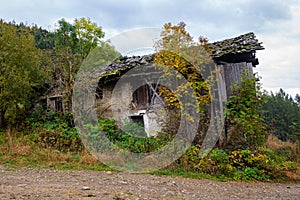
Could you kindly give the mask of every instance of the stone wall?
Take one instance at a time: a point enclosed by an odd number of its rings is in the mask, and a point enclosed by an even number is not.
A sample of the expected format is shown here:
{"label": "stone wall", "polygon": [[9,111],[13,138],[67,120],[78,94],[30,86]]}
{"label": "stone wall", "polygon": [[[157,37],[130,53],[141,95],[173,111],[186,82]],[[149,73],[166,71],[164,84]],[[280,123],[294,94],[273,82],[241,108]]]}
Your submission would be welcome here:
{"label": "stone wall", "polygon": [[156,101],[158,103],[147,109],[133,109],[131,105],[132,99],[132,95],[134,92],[131,85],[127,83],[121,85],[123,86],[114,88],[114,83],[104,85],[102,89],[103,93],[103,98],[96,101],[97,111],[98,117],[115,119],[119,127],[124,128],[124,123],[132,122],[132,117],[142,116],[144,125],[147,136],[156,136],[159,131],[161,131],[162,127],[164,126],[166,113],[165,108]]}

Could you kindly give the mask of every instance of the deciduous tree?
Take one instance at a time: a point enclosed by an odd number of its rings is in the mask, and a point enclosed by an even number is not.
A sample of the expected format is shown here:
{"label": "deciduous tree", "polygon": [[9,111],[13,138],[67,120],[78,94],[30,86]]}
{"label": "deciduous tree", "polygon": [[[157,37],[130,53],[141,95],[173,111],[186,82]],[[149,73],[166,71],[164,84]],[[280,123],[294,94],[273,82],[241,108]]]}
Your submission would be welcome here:
{"label": "deciduous tree", "polygon": [[44,78],[43,70],[40,65],[40,52],[35,45],[34,36],[26,28],[20,27],[0,21],[0,113],[1,115],[0,126],[3,126],[5,120],[8,127],[8,132],[10,132],[12,127],[16,125],[19,119],[23,117],[28,109],[32,106],[33,101],[37,96],[36,90],[40,87],[43,82]]}
{"label": "deciduous tree", "polygon": [[[177,131],[179,122],[180,116],[184,116],[190,122],[194,122],[198,123],[194,112],[199,112],[204,113],[204,106],[209,104],[211,100],[209,90],[210,84],[208,79],[205,80],[201,73],[205,71],[207,67],[212,61],[211,57],[209,55],[208,40],[202,37],[200,37],[198,42],[194,41],[191,35],[185,30],[185,23],[181,22],[176,25],[169,23],[165,24],[161,33],[161,39],[155,43],[155,47],[156,51],[154,59],[157,68],[163,70],[165,78],[169,79],[170,85],[178,85],[175,89],[171,90],[168,86],[163,86],[159,87],[159,93],[163,96],[169,111],[170,116],[167,125],[168,132]],[[186,136],[194,134],[197,130],[190,130],[187,125],[182,125],[186,128],[185,132]],[[207,118],[206,116],[201,119]]]}
{"label": "deciduous tree", "polygon": [[49,63],[51,63],[53,72],[52,72],[54,80],[54,87],[59,94],[63,96],[64,107],[66,112],[71,112],[72,108],[72,94],[75,78],[78,71],[82,62],[92,50],[100,44],[101,40],[104,36],[104,33],[100,27],[89,19],[82,18],[78,19],[75,19],[74,23],[72,24],[63,19],[58,22],[58,29],[54,33],[54,47],[53,51],[48,52]]}

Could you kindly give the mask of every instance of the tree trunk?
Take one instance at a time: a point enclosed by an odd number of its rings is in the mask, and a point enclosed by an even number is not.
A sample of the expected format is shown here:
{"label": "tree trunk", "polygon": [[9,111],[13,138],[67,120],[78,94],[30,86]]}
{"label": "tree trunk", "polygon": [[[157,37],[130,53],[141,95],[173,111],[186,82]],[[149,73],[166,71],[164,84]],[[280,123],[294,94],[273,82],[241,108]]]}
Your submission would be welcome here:
{"label": "tree trunk", "polygon": [[5,124],[4,115],[4,111],[2,110],[0,110],[0,128],[4,128]]}

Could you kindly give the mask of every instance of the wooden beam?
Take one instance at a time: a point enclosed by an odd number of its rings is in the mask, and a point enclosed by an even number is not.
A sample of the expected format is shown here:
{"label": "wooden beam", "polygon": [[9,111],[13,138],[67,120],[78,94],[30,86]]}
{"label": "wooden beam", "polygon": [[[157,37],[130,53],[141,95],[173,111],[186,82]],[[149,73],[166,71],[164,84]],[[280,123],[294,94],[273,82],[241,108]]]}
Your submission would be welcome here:
{"label": "wooden beam", "polygon": [[156,97],[157,95],[157,97],[162,104],[164,107],[165,105],[165,103],[162,98],[158,95],[156,91],[150,83],[145,79],[144,79],[146,83],[153,92]]}

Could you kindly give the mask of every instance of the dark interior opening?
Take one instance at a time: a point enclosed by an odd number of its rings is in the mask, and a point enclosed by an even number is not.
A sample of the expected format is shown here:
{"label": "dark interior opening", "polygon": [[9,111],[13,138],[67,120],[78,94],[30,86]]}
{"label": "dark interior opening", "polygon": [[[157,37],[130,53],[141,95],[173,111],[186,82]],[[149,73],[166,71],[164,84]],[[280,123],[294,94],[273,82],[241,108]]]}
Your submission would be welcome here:
{"label": "dark interior opening", "polygon": [[63,112],[63,105],[62,98],[57,98],[55,102],[55,110],[59,112]]}
{"label": "dark interior opening", "polygon": [[147,85],[144,85],[135,90],[132,97],[132,105],[134,109],[145,109],[149,107],[153,104],[154,100],[158,94],[158,85],[154,84],[151,84],[150,86],[146,84]]}
{"label": "dark interior opening", "polygon": [[131,120],[135,123],[139,123],[143,125],[144,127],[144,122],[143,115],[138,115],[136,116],[130,116]]}

